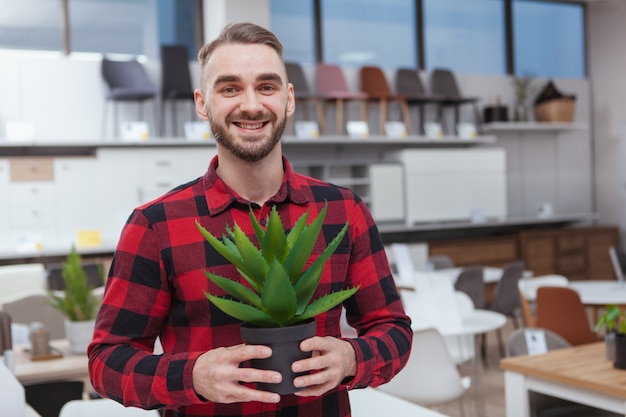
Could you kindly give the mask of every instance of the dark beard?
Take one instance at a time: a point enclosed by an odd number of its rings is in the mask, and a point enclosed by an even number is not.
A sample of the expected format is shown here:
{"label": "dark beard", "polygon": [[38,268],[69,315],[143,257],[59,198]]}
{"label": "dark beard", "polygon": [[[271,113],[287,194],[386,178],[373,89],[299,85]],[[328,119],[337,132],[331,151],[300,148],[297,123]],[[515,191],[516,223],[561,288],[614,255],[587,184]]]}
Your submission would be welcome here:
{"label": "dark beard", "polygon": [[[247,146],[245,142],[242,147],[236,142],[231,134],[227,132],[225,126],[213,119],[212,114],[208,112],[211,129],[216,142],[229,151],[238,158],[249,163],[257,162],[269,155],[276,145],[281,140],[286,125],[287,111],[285,108],[285,113],[281,122],[277,123],[276,117],[272,117],[270,123],[276,123],[274,129],[269,138],[265,139],[256,136],[260,143],[255,142]],[[247,118],[248,121],[254,121],[254,118]],[[228,124],[228,117],[226,121]]]}

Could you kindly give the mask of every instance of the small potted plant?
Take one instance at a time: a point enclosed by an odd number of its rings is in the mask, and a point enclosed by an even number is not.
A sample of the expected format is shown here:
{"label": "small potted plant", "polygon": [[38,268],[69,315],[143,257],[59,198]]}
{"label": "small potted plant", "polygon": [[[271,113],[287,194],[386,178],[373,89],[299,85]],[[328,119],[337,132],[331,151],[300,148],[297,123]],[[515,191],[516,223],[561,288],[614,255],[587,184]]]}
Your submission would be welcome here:
{"label": "small potted plant", "polygon": [[50,291],[51,304],[65,315],[65,333],[70,345],[70,352],[84,354],[92,337],[99,301],[93,292],[93,287],[89,285],[86,272],[83,267],[81,256],[73,246],[62,266],[61,274],[66,288],[61,291]]}
{"label": "small potted plant", "polygon": [[626,312],[621,309],[619,305],[611,304],[606,307],[606,311],[599,317],[595,325],[594,330],[598,332],[605,328],[605,333],[606,353],[607,359],[614,361],[614,367],[622,369],[626,369]]}
{"label": "small potted plant", "polygon": [[206,277],[234,299],[217,296],[206,292],[207,299],[225,313],[244,322],[240,328],[242,337],[246,343],[272,346],[273,353],[270,358],[251,361],[253,366],[264,369],[273,369],[282,373],[283,379],[280,384],[257,383],[257,388],[283,394],[293,393],[297,390],[293,385],[293,379],[300,374],[292,374],[291,367],[292,362],[311,356],[299,349],[299,342],[316,334],[315,316],[334,307],[350,297],[357,291],[358,287],[345,289],[322,296],[311,302],[321,277],[326,261],[336,249],[347,231],[347,222],[317,259],[305,268],[322,227],[327,208],[327,203],[320,213],[307,225],[309,210],[298,219],[290,231],[286,233],[275,206],[271,210],[265,231],[250,209],[250,218],[256,237],[258,249],[236,223],[232,229],[228,226],[221,240],[215,237],[196,221],[196,225],[206,240],[217,252],[234,265],[249,286],[204,270]]}

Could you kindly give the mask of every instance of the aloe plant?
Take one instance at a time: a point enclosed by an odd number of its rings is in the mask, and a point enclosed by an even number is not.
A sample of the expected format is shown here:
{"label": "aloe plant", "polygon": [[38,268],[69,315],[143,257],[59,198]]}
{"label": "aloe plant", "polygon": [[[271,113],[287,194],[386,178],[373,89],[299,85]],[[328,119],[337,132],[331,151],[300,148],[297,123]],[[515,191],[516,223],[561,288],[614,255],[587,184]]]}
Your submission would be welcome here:
{"label": "aloe plant", "polygon": [[205,296],[219,309],[237,319],[262,327],[283,327],[293,325],[313,317],[330,309],[347,299],[357,291],[358,287],[338,291],[321,297],[311,302],[314,293],[319,283],[325,263],[338,246],[347,231],[347,222],[318,258],[307,269],[303,269],[309,258],[322,226],[327,210],[327,203],[318,216],[307,225],[309,210],[298,219],[290,231],[286,234],[275,206],[271,210],[265,231],[259,223],[250,208],[250,219],[255,233],[259,248],[249,239],[239,226],[235,223],[232,229],[228,226],[220,241],[196,221],[197,227],[209,244],[227,260],[233,264],[249,286],[204,270],[204,274],[215,284],[237,300],[215,296],[205,291]]}

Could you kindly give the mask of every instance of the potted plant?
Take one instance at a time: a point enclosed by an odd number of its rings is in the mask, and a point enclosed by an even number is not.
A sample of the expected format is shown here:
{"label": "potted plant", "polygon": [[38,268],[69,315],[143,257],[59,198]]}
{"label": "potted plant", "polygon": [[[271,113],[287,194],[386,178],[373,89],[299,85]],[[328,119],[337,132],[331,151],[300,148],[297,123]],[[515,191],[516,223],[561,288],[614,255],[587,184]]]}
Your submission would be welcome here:
{"label": "potted plant", "polygon": [[[70,352],[84,354],[92,337],[99,301],[93,292],[93,287],[89,285],[86,272],[83,267],[81,257],[73,245],[71,250],[62,266],[61,274],[66,288],[61,291],[50,291],[51,304],[65,315],[65,333],[70,345]],[[101,278],[104,275],[100,271]]]}
{"label": "potted plant", "polygon": [[513,77],[513,83],[515,95],[514,120],[518,122],[527,122],[529,118],[528,101],[532,95],[536,93],[537,89],[534,85],[534,77],[524,76],[522,77]]}
{"label": "potted plant", "polygon": [[290,231],[286,233],[275,206],[271,210],[265,231],[250,210],[250,220],[256,236],[258,249],[236,223],[232,229],[228,226],[220,241],[196,221],[196,225],[206,240],[217,252],[234,265],[248,286],[205,270],[206,277],[233,298],[226,298],[205,292],[207,299],[225,313],[244,322],[240,328],[242,337],[246,343],[272,346],[273,353],[270,358],[252,361],[252,366],[264,369],[273,369],[282,373],[283,379],[280,384],[257,384],[258,388],[282,394],[294,393],[297,389],[293,385],[293,380],[298,374],[292,374],[291,365],[294,361],[311,356],[299,349],[299,342],[316,334],[315,316],[334,307],[350,297],[357,291],[358,287],[342,290],[322,296],[311,302],[321,277],[326,261],[336,249],[347,231],[347,222],[317,259],[305,268],[322,227],[327,208],[326,203],[321,212],[307,225],[309,210],[298,219]]}
{"label": "potted plant", "polygon": [[606,307],[606,311],[599,317],[594,329],[597,333],[605,327],[605,335],[606,353],[607,359],[614,361],[614,367],[622,369],[626,369],[626,312],[620,308],[618,304],[611,304]]}

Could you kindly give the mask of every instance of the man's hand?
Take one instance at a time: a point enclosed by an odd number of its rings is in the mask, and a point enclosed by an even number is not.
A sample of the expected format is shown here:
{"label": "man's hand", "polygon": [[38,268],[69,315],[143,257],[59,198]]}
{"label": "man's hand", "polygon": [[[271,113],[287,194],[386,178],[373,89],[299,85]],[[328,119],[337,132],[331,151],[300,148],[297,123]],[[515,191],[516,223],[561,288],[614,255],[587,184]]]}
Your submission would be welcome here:
{"label": "man's hand", "polygon": [[265,371],[252,368],[239,368],[240,363],[252,359],[263,359],[271,356],[271,349],[266,346],[242,344],[226,348],[217,348],[206,352],[197,359],[193,369],[193,383],[196,393],[213,402],[226,403],[254,401],[270,403],[276,403],[280,401],[280,395],[250,388],[240,384],[239,382],[255,382],[276,383],[280,382],[282,378],[280,373],[273,371]]}
{"label": "man's hand", "polygon": [[295,395],[302,396],[318,396],[338,386],[345,378],[356,374],[356,359],[354,349],[350,343],[334,337],[315,337],[304,340],[300,346],[302,351],[313,351],[313,355],[311,358],[298,361],[292,365],[293,372],[315,371],[308,375],[298,377],[293,381],[296,387],[306,387],[304,390],[296,392]]}

